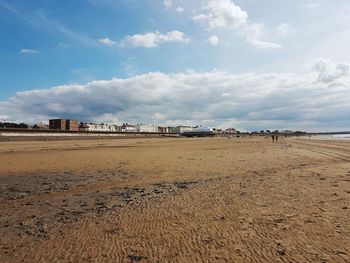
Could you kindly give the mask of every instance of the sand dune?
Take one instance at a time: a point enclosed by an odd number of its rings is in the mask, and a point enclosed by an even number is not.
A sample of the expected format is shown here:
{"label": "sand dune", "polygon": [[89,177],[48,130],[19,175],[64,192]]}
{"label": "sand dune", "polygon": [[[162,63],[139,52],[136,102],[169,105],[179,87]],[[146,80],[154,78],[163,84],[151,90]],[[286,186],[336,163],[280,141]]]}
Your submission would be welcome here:
{"label": "sand dune", "polygon": [[28,142],[1,142],[0,155],[0,237],[0,262],[350,262],[350,142],[286,139],[277,143],[261,138],[239,138],[233,139],[211,138],[207,139],[141,139],[82,141]]}

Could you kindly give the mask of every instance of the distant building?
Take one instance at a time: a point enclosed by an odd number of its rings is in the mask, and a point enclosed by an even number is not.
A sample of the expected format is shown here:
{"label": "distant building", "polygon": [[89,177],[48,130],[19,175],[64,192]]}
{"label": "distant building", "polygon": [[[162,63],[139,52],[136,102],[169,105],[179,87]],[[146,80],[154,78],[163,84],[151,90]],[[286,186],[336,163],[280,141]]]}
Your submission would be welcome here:
{"label": "distant building", "polygon": [[169,133],[173,133],[177,134],[191,131],[195,128],[188,126],[177,126],[175,127],[167,127],[168,134]]}
{"label": "distant building", "polygon": [[137,125],[137,128],[136,126],[138,132],[154,133],[157,133],[158,132],[158,128],[160,127],[152,125],[151,125],[139,124],[141,125]]}
{"label": "distant building", "polygon": [[168,127],[158,127],[158,132],[161,133],[168,133]]}
{"label": "distant building", "polygon": [[123,124],[121,127],[121,131],[124,132],[137,132],[138,130],[137,131],[137,126],[128,124],[126,123],[127,124]]}
{"label": "distant building", "polygon": [[229,128],[225,130],[225,133],[232,134],[238,133],[236,132],[238,131],[234,128]]}
{"label": "distant building", "polygon": [[78,131],[79,129],[79,122],[76,120],[72,120],[68,119],[67,121],[66,119],[66,130],[73,131]]}
{"label": "distant building", "polygon": [[65,119],[53,119],[49,120],[49,129],[60,130],[77,131],[79,130],[78,126],[78,122],[77,120]]}
{"label": "distant building", "polygon": [[112,125],[115,127],[115,131],[118,132],[122,132],[122,126],[116,125]]}
{"label": "distant building", "polygon": [[117,132],[116,127],[115,125],[111,125],[102,123],[101,124],[91,123],[82,123],[84,122],[80,123],[79,130],[83,131],[100,132]]}
{"label": "distant building", "polygon": [[87,123],[85,123],[81,122],[79,126],[79,130],[82,131],[89,131],[89,125],[88,127]]}

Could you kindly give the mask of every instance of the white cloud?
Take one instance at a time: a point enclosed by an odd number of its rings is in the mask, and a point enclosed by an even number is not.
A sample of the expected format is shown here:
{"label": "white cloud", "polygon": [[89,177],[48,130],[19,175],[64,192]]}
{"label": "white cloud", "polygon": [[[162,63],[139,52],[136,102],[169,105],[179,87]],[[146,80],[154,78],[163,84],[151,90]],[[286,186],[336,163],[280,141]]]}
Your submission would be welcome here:
{"label": "white cloud", "polygon": [[184,33],[176,30],[173,31],[165,33],[167,34],[162,34],[157,31],[156,32],[152,32],[141,35],[142,34],[137,34],[130,36],[126,36],[124,40],[122,42],[123,45],[129,44],[134,47],[144,47],[149,48],[156,47],[160,44],[162,43],[173,42],[180,42],[185,43],[189,42],[189,40]]}
{"label": "white cloud", "polygon": [[116,42],[111,40],[112,39],[106,38],[101,38],[103,39],[99,39],[99,42],[104,45],[109,46],[113,46],[117,44]]}
{"label": "white cloud", "polygon": [[280,24],[277,27],[277,33],[282,36],[284,36],[288,35],[290,29],[288,24],[284,23]]}
{"label": "white cloud", "polygon": [[349,75],[349,64],[343,63],[337,63],[337,64],[332,61],[328,59],[322,58],[320,58],[313,61],[313,68],[320,73],[318,79],[319,81],[327,83],[332,82],[337,79]]}
{"label": "white cloud", "polygon": [[163,2],[165,7],[170,8],[172,5],[172,0],[164,0]]}
{"label": "white cloud", "polygon": [[219,38],[218,37],[214,35],[214,36],[209,37],[208,40],[211,45],[215,46],[219,44]]}
{"label": "white cloud", "polygon": [[83,85],[67,85],[41,90],[36,90],[16,93],[16,96],[0,103],[0,112],[7,120],[18,121],[45,121],[49,118],[59,117],[76,118],[82,121],[110,122],[149,123],[172,125],[184,123],[189,124],[203,124],[213,126],[234,123],[238,128],[247,130],[274,129],[339,130],[350,129],[349,119],[350,113],[350,85],[349,68],[347,64],[334,62],[323,59],[315,60],[313,70],[307,73],[289,74],[257,74],[251,73],[238,75],[221,72],[198,73],[191,71],[180,74],[165,74],[156,72],[123,79],[93,81]]}
{"label": "white cloud", "polygon": [[19,51],[23,54],[36,54],[41,53],[37,50],[31,49],[22,49]]}
{"label": "white cloud", "polygon": [[220,29],[230,29],[235,31],[239,34],[245,37],[246,41],[251,44],[260,49],[272,49],[281,48],[282,46],[278,44],[270,42],[264,41],[261,39],[263,26],[262,24],[254,23],[248,20],[248,13],[239,6],[230,0],[206,0],[205,3],[206,3],[203,7],[203,12],[196,15],[192,17],[193,21],[205,24],[208,31]]}
{"label": "white cloud", "polygon": [[248,42],[255,46],[256,48],[261,49],[281,49],[282,47],[281,45],[271,42],[262,41],[254,39],[248,39]]}
{"label": "white cloud", "polygon": [[205,22],[207,25],[209,30],[220,28],[229,28],[236,29],[248,23],[248,14],[237,5],[233,2],[229,0],[208,0],[203,8],[204,13],[201,13],[193,17],[193,20],[198,21]]}
{"label": "white cloud", "polygon": [[179,5],[176,9],[176,12],[181,13],[185,12],[184,11],[184,8],[180,6]]}
{"label": "white cloud", "polygon": [[278,44],[271,42],[263,41],[261,40],[261,36],[263,33],[263,25],[255,23],[253,23],[243,28],[241,34],[245,36],[247,42],[255,46],[256,48],[261,49],[278,49],[282,48],[282,46]]}

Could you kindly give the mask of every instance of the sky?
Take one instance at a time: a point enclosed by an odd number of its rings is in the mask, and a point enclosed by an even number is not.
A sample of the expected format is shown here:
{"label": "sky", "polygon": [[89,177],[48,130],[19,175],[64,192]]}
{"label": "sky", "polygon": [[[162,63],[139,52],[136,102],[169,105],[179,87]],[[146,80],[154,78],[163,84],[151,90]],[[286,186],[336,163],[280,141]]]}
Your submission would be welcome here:
{"label": "sky", "polygon": [[74,118],[80,121],[112,123],[143,123],[172,126],[177,125],[199,125],[222,128],[234,127],[244,131],[284,129],[312,131],[333,131],[350,130],[350,78],[349,73],[350,51],[350,0],[191,0],[60,0],[0,0],[0,120],[31,123],[46,122],[51,118]]}

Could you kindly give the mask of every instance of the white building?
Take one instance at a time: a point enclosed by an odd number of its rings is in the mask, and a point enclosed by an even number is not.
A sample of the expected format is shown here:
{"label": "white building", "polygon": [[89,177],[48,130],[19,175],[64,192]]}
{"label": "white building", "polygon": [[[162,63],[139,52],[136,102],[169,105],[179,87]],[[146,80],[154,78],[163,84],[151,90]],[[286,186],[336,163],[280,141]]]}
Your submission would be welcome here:
{"label": "white building", "polygon": [[137,131],[140,132],[153,133],[157,133],[158,131],[158,126],[153,125],[149,125],[139,124],[141,125],[137,125]]}
{"label": "white building", "polygon": [[137,126],[134,125],[124,124],[121,126],[121,131],[124,132],[136,132],[138,131]]}
{"label": "white building", "polygon": [[107,132],[116,132],[117,130],[115,126],[115,125],[104,124],[86,123],[81,123],[79,129],[83,131]]}
{"label": "white building", "polygon": [[177,134],[179,133],[188,132],[193,130],[193,127],[187,126],[178,126],[174,127],[168,127],[168,130],[166,130],[170,133],[177,133]]}

